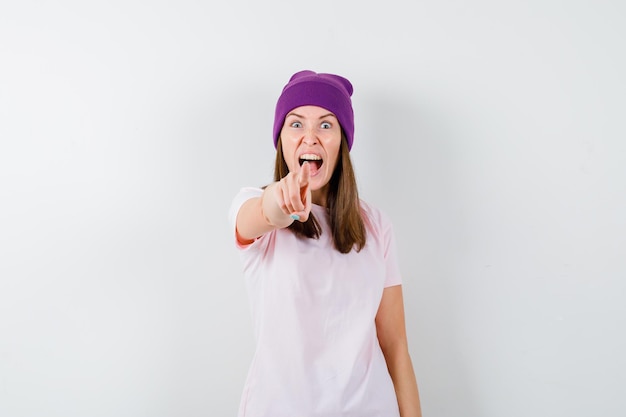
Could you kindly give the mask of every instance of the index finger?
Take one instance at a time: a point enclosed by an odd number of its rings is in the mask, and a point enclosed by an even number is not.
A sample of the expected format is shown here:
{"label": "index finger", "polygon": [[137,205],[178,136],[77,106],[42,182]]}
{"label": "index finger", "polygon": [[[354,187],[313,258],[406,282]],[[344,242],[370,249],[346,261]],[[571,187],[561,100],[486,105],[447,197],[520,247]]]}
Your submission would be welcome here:
{"label": "index finger", "polygon": [[310,176],[310,169],[309,162],[305,161],[301,167],[301,169],[298,176],[299,179],[300,187],[304,187],[308,185],[309,180]]}

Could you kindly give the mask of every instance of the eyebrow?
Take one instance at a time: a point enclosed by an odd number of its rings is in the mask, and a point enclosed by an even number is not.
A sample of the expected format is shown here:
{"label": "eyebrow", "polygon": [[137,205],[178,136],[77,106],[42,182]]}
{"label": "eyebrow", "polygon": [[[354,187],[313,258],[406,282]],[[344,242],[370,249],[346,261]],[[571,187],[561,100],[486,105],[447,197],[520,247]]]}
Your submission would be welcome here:
{"label": "eyebrow", "polygon": [[[305,117],[296,113],[290,112],[292,113],[287,114],[287,116],[285,117],[294,116],[300,118],[305,118]],[[332,113],[329,113],[319,117],[319,119],[323,119],[330,116],[334,117],[336,120],[336,116]]]}

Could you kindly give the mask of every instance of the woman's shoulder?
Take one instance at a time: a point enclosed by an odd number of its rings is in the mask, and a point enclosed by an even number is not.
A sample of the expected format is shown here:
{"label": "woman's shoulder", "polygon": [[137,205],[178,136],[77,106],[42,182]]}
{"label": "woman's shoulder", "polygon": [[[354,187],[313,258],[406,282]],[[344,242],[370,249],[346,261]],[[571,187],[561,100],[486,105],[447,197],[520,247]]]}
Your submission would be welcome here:
{"label": "woman's shoulder", "polygon": [[262,188],[256,187],[241,187],[233,197],[231,201],[229,206],[228,215],[230,222],[234,225],[235,220],[238,212],[243,203],[252,198],[259,197],[261,196],[263,192]]}
{"label": "woman's shoulder", "polygon": [[392,227],[392,223],[390,218],[384,210],[372,204],[361,199],[360,204],[363,215],[364,220],[369,227],[379,231],[384,231]]}
{"label": "woman's shoulder", "polygon": [[247,187],[242,187],[236,192],[231,201],[231,208],[236,207],[238,211],[238,209],[243,203],[249,199],[261,196],[263,192],[263,188],[257,187],[245,186]]}
{"label": "woman's shoulder", "polygon": [[262,195],[263,190],[261,187],[245,186],[240,188],[237,192],[235,196],[235,198],[242,196],[250,198],[255,197]]}

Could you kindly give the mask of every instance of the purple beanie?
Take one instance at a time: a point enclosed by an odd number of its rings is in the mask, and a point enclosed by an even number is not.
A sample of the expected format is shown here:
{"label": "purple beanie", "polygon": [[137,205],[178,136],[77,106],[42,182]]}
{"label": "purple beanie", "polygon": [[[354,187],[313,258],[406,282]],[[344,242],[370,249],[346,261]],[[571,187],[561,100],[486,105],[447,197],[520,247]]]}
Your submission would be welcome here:
{"label": "purple beanie", "polygon": [[332,112],[337,118],[345,134],[349,151],[352,147],[354,132],[354,115],[350,97],[353,92],[353,87],[349,80],[338,75],[314,72],[309,70],[304,70],[294,74],[284,88],[276,104],[275,116],[273,132],[274,146],[276,146],[286,115],[293,109],[301,106],[312,105],[322,107]]}

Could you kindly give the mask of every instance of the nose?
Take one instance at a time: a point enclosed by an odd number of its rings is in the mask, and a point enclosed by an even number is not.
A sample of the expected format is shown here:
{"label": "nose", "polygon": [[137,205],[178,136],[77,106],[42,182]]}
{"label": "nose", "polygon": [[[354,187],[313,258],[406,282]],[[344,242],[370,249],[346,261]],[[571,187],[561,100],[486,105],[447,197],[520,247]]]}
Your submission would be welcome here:
{"label": "nose", "polygon": [[310,146],[314,145],[318,143],[318,139],[313,129],[307,129],[304,135],[303,141],[306,145]]}

